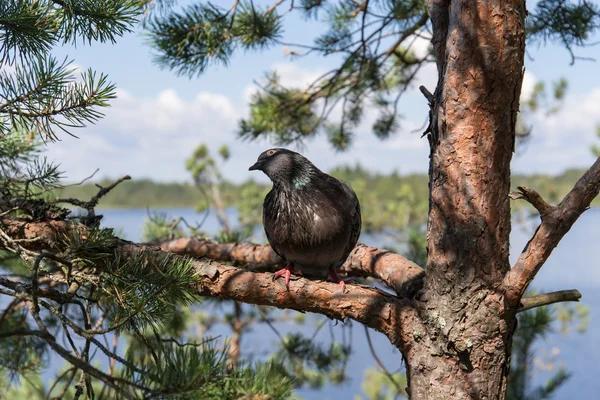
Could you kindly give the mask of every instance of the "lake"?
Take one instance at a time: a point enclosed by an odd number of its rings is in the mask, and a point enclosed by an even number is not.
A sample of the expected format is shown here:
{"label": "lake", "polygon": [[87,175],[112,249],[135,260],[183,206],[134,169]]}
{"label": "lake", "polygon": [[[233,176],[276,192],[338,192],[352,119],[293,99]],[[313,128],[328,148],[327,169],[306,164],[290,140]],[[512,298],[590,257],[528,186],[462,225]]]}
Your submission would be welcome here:
{"label": "lake", "polygon": [[[600,356],[600,264],[598,255],[600,234],[600,209],[590,209],[585,213],[561,242],[539,274],[533,284],[535,288],[545,291],[578,288],[583,295],[582,303],[591,307],[588,330],[582,334],[573,332],[566,336],[559,333],[549,334],[539,346],[537,355],[554,354],[558,365],[564,365],[573,375],[558,391],[555,399],[594,399],[600,392],[599,368]],[[329,386],[319,390],[302,389],[295,393],[304,399],[351,399],[362,393],[361,386],[365,369],[376,365],[368,348],[363,326],[357,323],[344,325],[330,323],[326,328],[319,331],[315,339],[327,345],[333,336],[340,341],[344,338],[352,342],[352,352],[347,371],[349,381],[339,386]],[[129,240],[140,241],[142,228],[148,212],[144,209],[106,209],[97,211],[104,215],[103,225],[115,228],[118,234]],[[261,323],[245,336],[241,347],[242,355],[250,352],[259,358],[265,355],[278,344],[278,337],[267,327]],[[370,331],[377,354],[390,371],[397,371],[401,366],[399,353],[382,334]],[[514,262],[532,234],[536,224],[531,221],[526,224],[514,224],[511,239],[511,261]],[[171,218],[184,217],[190,224],[202,220],[203,214],[190,209],[161,209],[156,211],[168,214]],[[203,226],[204,232],[213,233],[219,228],[213,214],[209,214]],[[375,236],[365,236],[360,240],[368,245],[381,246],[383,238]],[[316,317],[300,329],[307,333],[312,332],[316,323],[324,317]],[[276,326],[283,333],[299,330],[297,326],[280,324]],[[227,336],[228,330],[222,327],[215,327],[209,334]],[[543,383],[549,375],[541,373],[533,376],[535,383]],[[53,357],[53,363],[59,363],[48,369],[55,370],[63,364],[61,359]],[[235,220],[235,211],[230,211],[231,221]],[[258,240],[263,241],[262,234],[258,234]]]}

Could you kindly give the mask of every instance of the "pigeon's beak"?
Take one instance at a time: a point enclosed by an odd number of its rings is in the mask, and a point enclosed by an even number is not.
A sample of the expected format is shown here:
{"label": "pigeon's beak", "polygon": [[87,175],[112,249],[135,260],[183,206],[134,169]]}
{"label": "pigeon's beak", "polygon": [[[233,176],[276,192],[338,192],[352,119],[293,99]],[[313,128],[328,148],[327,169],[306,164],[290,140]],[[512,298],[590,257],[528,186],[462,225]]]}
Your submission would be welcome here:
{"label": "pigeon's beak", "polygon": [[262,160],[258,160],[256,163],[249,168],[249,171],[258,170],[262,170],[262,169],[264,162]]}

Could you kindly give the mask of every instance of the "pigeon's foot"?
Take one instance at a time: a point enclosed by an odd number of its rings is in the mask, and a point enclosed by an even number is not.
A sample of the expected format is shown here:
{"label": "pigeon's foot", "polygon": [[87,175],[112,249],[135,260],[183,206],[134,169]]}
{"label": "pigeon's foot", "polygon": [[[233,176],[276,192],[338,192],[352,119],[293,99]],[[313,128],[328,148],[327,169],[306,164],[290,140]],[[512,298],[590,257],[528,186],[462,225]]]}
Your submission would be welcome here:
{"label": "pigeon's foot", "polygon": [[288,263],[284,268],[275,272],[273,276],[273,281],[274,281],[280,276],[285,276],[285,285],[288,286],[292,273],[294,275],[299,275],[303,276],[303,273],[300,269],[296,269],[293,264],[294,263]]}
{"label": "pigeon's foot", "polygon": [[328,276],[327,280],[335,283],[339,283],[339,284],[342,288],[342,292],[346,291],[345,290],[345,286],[346,284],[350,284],[357,283],[357,281],[353,279],[349,279],[345,280],[341,279],[337,273],[337,272],[334,267],[330,267]]}

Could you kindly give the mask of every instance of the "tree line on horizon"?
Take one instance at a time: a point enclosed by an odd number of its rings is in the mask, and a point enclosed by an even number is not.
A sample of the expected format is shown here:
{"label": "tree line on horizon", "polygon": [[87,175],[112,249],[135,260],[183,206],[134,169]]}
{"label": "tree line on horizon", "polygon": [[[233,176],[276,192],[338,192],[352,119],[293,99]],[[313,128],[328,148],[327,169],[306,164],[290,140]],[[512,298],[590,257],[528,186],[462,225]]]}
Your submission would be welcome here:
{"label": "tree line on horizon", "polygon": [[[426,174],[401,174],[397,172],[386,174],[372,172],[359,165],[335,167],[330,174],[349,183],[357,193],[363,209],[363,230],[368,231],[378,231],[384,228],[401,229],[417,224],[424,223],[427,214],[428,178]],[[209,207],[205,194],[193,182],[157,182],[144,178],[123,182],[99,201],[99,208],[171,208],[194,207],[200,212]],[[225,207],[233,207],[244,210],[247,215],[252,208],[259,211],[257,215],[251,217],[246,215],[255,225],[260,222],[260,206],[265,195],[270,189],[270,184],[258,183],[251,178],[241,183],[233,183],[224,179],[219,185]],[[551,203],[557,203],[566,194],[584,170],[571,168],[557,175],[537,174],[513,174],[512,179],[513,190],[518,186],[536,187],[539,193]],[[61,189],[54,190],[51,196],[66,198],[91,198],[97,191],[96,183],[106,185],[111,181],[104,177],[95,183],[87,182],[76,186],[66,185]],[[534,210],[529,204],[524,202],[516,202],[511,204],[513,211]],[[600,206],[600,200],[596,198],[591,205]]]}

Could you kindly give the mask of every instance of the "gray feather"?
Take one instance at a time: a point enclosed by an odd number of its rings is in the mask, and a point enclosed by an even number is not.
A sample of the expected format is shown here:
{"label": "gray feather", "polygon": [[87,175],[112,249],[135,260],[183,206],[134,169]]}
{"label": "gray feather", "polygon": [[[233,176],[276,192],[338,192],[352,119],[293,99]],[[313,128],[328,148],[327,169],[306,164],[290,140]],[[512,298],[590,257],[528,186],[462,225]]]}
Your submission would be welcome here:
{"label": "gray feather", "polygon": [[253,169],[261,169],[273,180],[273,188],[266,196],[263,206],[263,223],[267,238],[274,251],[284,259],[302,269],[305,275],[323,277],[327,275],[327,271],[330,266],[337,267],[343,263],[357,243],[361,229],[361,219],[359,199],[349,185],[319,170],[309,160],[297,153],[284,149],[273,149],[262,153]]}

